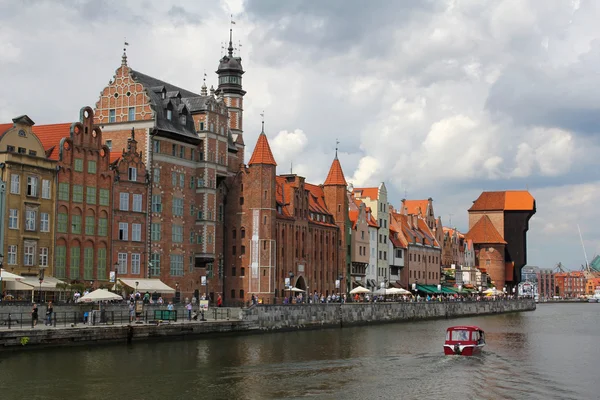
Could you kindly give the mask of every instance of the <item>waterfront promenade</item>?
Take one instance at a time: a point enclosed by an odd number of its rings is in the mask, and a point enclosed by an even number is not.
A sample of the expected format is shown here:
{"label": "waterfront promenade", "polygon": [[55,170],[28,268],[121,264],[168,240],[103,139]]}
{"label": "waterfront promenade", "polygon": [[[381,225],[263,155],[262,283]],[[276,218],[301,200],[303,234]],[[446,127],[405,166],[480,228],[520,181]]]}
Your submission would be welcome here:
{"label": "waterfront promenade", "polygon": [[[124,307],[120,305],[111,305],[118,310],[112,310],[107,305],[106,314],[113,314],[112,318],[91,319],[88,311],[87,323],[83,322],[83,310],[75,311],[63,311],[64,318],[58,317],[62,314],[58,307],[52,326],[45,326],[41,318],[36,327],[31,328],[31,319],[25,313],[17,325],[0,325],[0,349],[4,348],[42,345],[46,346],[69,345],[80,343],[133,342],[154,338],[181,337],[208,334],[264,332],[332,328],[342,328],[351,326],[451,318],[505,313],[535,310],[536,306],[532,299],[524,300],[430,302],[337,303],[285,305],[255,305],[244,309],[224,308],[209,309],[205,316],[206,321],[184,319],[165,321],[153,317],[155,313],[142,313],[139,320],[129,323],[127,312],[116,312]],[[69,319],[72,312],[75,320]],[[75,318],[78,314],[82,318]]]}

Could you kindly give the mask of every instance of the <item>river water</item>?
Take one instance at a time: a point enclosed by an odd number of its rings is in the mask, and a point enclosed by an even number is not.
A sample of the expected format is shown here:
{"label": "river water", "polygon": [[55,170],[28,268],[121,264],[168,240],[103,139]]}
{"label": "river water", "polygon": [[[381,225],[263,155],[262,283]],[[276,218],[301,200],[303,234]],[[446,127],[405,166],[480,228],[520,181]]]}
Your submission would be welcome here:
{"label": "river water", "polygon": [[[86,347],[58,348],[0,354],[0,398],[5,399],[264,399],[442,399],[600,399],[600,304],[542,304],[536,311],[501,315],[323,330],[169,341]],[[446,327],[460,324],[479,324],[486,332],[487,346],[479,357],[445,357],[442,348]]]}

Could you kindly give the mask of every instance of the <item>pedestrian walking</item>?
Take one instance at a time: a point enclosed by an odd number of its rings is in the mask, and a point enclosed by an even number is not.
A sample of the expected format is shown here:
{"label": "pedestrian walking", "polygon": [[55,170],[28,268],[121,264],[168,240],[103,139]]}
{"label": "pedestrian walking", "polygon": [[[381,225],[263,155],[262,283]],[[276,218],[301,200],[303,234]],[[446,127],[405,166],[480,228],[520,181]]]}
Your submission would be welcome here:
{"label": "pedestrian walking", "polygon": [[52,301],[49,301],[46,311],[46,316],[45,325],[52,325],[52,321],[53,307]]}
{"label": "pedestrian walking", "polygon": [[135,317],[135,306],[134,302],[130,302],[129,305],[129,315],[130,323],[134,321]]}
{"label": "pedestrian walking", "polygon": [[38,320],[38,311],[37,304],[34,304],[31,312],[32,318],[32,322],[34,328],[37,324]]}
{"label": "pedestrian walking", "polygon": [[192,315],[192,303],[190,302],[188,302],[186,306],[186,307],[188,314],[188,320],[191,321]]}

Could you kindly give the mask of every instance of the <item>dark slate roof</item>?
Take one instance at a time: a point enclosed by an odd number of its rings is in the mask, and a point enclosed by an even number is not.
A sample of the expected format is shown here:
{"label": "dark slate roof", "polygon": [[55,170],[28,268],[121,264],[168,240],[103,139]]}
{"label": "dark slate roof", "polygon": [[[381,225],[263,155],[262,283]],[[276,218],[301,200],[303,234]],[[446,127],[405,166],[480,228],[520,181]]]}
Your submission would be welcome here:
{"label": "dark slate roof", "polygon": [[199,96],[195,97],[190,97],[182,98],[182,101],[187,105],[188,109],[190,112],[194,112],[202,110],[206,110],[207,107],[206,107],[208,100],[211,96]]}
{"label": "dark slate roof", "polygon": [[[183,136],[189,139],[199,140],[194,127],[193,120],[189,115],[189,111],[187,113],[186,124],[181,124],[179,117],[186,105],[179,97],[200,97],[199,95],[136,71],[132,71],[134,78],[146,88],[156,114],[156,126],[158,130],[168,134],[174,134]],[[171,120],[167,120],[167,109],[169,106],[172,110],[172,116]],[[166,89],[167,99],[162,99],[161,92]]]}
{"label": "dark slate roof", "polygon": [[164,87],[167,92],[179,92],[182,97],[199,97],[199,95],[190,91],[183,89],[163,81],[149,76],[137,71],[132,70],[132,72],[137,81],[143,84],[147,89],[160,87]]}

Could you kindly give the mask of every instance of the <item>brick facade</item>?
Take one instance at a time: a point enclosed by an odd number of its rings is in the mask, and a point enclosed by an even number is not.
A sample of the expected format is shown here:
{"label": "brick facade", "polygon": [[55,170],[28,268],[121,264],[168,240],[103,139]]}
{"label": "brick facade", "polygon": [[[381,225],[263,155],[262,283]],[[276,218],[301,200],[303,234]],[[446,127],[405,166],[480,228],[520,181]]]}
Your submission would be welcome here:
{"label": "brick facade", "polygon": [[113,173],[110,168],[110,151],[103,141],[101,129],[94,127],[94,111],[89,107],[83,107],[80,113],[80,122],[74,123],[62,133],[63,138],[56,143],[49,143],[52,149],[58,153],[58,163],[56,217],[55,277],[94,286],[108,280],[111,267],[110,259],[112,210],[112,195]]}
{"label": "brick facade", "polygon": [[111,265],[117,266],[118,278],[147,278],[150,274],[147,249],[148,237],[147,215],[148,209],[148,177],[142,154],[137,148],[137,143],[134,130],[132,134],[128,141],[127,147],[120,153],[115,151],[110,158],[119,157],[112,165],[114,180],[112,196],[113,216],[111,225],[112,229],[112,248]]}

